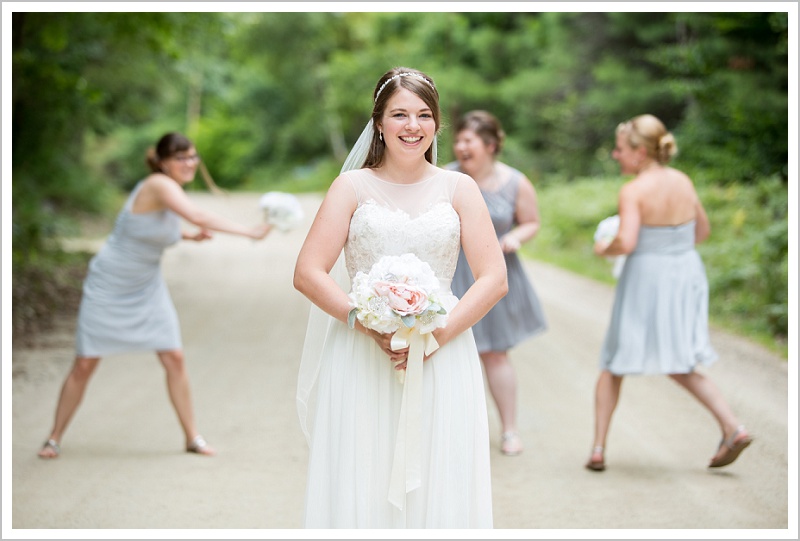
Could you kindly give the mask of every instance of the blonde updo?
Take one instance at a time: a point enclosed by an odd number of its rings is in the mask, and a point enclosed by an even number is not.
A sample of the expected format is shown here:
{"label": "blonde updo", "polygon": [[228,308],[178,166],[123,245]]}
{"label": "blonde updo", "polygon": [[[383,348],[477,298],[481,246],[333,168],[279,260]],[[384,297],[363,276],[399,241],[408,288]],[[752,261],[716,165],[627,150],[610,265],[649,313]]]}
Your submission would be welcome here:
{"label": "blonde updo", "polygon": [[644,146],[648,156],[663,165],[667,164],[678,152],[677,144],[674,137],[657,117],[649,114],[644,114],[619,124],[616,130],[617,135],[624,134],[630,147],[635,149]]}

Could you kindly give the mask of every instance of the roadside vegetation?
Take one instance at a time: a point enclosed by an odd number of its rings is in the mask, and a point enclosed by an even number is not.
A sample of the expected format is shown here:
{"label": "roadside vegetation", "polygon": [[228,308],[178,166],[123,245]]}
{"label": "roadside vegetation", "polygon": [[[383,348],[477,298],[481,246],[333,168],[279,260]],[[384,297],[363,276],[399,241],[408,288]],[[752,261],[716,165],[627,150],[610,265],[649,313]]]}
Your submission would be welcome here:
{"label": "roadside vegetation", "polygon": [[463,112],[477,108],[490,110],[501,119],[508,136],[502,159],[527,173],[539,193],[544,224],[540,237],[524,248],[527,255],[609,282],[609,265],[591,254],[591,236],[598,221],[614,213],[621,179],[610,154],[616,124],[640,113],[658,115],[676,136],[680,151],[676,166],[693,176],[712,220],[712,238],[699,247],[709,273],[713,321],[785,353],[788,333],[788,13],[784,12],[640,13],[220,13],[13,12],[12,19],[12,312],[15,342],[74,306],[74,290],[85,272],[86,254],[63,252],[59,239],[81,233],[81,225],[99,220],[110,226],[124,195],[146,172],[143,153],[165,131],[181,131],[192,138],[217,184],[230,191],[325,191],[369,115],[372,84],[388,68],[404,64],[432,74],[443,101],[445,125],[439,141],[440,162],[452,160],[450,124]]}

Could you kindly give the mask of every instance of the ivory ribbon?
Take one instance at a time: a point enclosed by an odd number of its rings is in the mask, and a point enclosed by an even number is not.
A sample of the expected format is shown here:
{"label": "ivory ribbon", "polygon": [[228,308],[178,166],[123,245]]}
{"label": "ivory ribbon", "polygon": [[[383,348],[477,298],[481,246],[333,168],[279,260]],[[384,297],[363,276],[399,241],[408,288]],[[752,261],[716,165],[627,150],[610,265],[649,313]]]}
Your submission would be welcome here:
{"label": "ivory ribbon", "polygon": [[392,336],[391,349],[397,350],[409,347],[407,364],[403,383],[403,391],[388,496],[388,501],[402,511],[405,507],[407,493],[421,486],[421,415],[423,380],[423,355],[430,355],[440,347],[431,333],[422,335],[413,328],[402,327]]}

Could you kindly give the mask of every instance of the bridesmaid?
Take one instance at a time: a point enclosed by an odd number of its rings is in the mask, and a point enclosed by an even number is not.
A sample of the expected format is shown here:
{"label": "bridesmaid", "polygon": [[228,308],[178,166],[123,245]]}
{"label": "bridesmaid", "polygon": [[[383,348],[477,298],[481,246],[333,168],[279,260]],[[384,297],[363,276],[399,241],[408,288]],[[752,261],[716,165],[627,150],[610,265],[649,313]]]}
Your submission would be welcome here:
{"label": "bridesmaid", "polygon": [[709,342],[708,325],[708,287],[704,265],[694,246],[710,236],[710,224],[690,177],[666,165],[677,152],[676,142],[659,119],[651,115],[641,115],[617,126],[613,158],[619,163],[622,174],[635,176],[620,191],[618,200],[620,223],[617,235],[611,240],[599,239],[594,246],[595,254],[602,257],[628,255],[617,285],[610,323],[600,357],[601,372],[596,384],[595,401],[595,432],[592,453],[585,467],[593,471],[603,471],[605,467],[604,452],[611,418],[618,401],[623,377],[627,375],[665,374],[687,390],[715,417],[722,433],[722,439],[708,466],[714,468],[730,465],[753,440],[709,377],[697,371],[698,366],[711,364],[719,357]]}
{"label": "bridesmaid", "polygon": [[[90,261],[78,315],[75,362],[62,386],[52,429],[38,456],[47,459],[58,458],[63,434],[81,402],[90,379],[103,356],[141,350],[154,350],[165,370],[169,396],[183,431],[186,451],[206,455],[214,455],[215,451],[196,430],[195,421],[177,314],[159,268],[164,250],[180,240],[203,241],[212,238],[211,230],[262,240],[272,230],[270,225],[245,226],[196,207],[184,191],[183,186],[194,179],[200,160],[193,143],[181,134],[168,132],[147,153],[147,163],[152,173],[136,185],[116,220],[114,230],[103,247]],[[181,232],[181,218],[198,227],[197,232]],[[204,177],[210,188],[216,187],[203,169]]]}
{"label": "bridesmaid", "polygon": [[[486,374],[489,388],[499,412],[502,427],[501,452],[509,457],[523,452],[523,445],[518,432],[516,411],[517,397],[517,380],[513,366],[509,360],[508,351],[522,341],[546,330],[546,319],[538,298],[517,254],[520,247],[535,237],[541,227],[535,188],[523,173],[497,160],[505,138],[501,125],[495,116],[485,111],[476,110],[466,113],[457,124],[454,152],[458,162],[446,166],[469,175],[475,180],[489,209],[497,237],[505,257],[509,291],[472,329]],[[452,286],[453,293],[461,297],[475,281],[462,250],[459,258]]]}

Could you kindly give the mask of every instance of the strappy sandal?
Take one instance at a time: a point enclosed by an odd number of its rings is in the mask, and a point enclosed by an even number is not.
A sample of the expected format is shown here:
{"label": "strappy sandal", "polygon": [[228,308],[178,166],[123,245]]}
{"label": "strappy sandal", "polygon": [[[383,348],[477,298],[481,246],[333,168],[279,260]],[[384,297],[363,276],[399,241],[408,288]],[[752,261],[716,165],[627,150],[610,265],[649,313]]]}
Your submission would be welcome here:
{"label": "strappy sandal", "polygon": [[747,435],[736,442],[737,437],[744,432],[746,434],[744,425],[738,427],[734,433],[727,440],[723,437],[718,447],[718,451],[724,447],[728,448],[726,452],[716,459],[712,459],[708,467],[711,468],[719,468],[730,464],[735,461],[744,449],[748,447],[753,440],[753,438]]}
{"label": "strappy sandal", "polygon": [[[60,454],[60,448],[59,443],[52,439],[48,439],[44,444],[42,448],[38,454],[39,457],[45,459],[52,459],[57,458]],[[46,451],[50,451],[46,454],[42,454]]]}
{"label": "strappy sandal", "polygon": [[507,456],[515,456],[520,454],[523,450],[523,446],[520,438],[518,432],[504,432],[501,438],[502,442],[501,447],[501,452]]}
{"label": "strappy sandal", "polygon": [[213,456],[215,452],[201,435],[197,435],[187,446],[186,451],[190,453],[194,453],[209,456]]}
{"label": "strappy sandal", "polygon": [[[600,446],[595,446],[592,450],[589,461],[585,465],[586,468],[592,471],[601,472],[605,470],[604,456],[603,455],[604,451],[604,447]],[[592,457],[596,454],[600,454],[601,458],[600,460],[592,460]]]}

